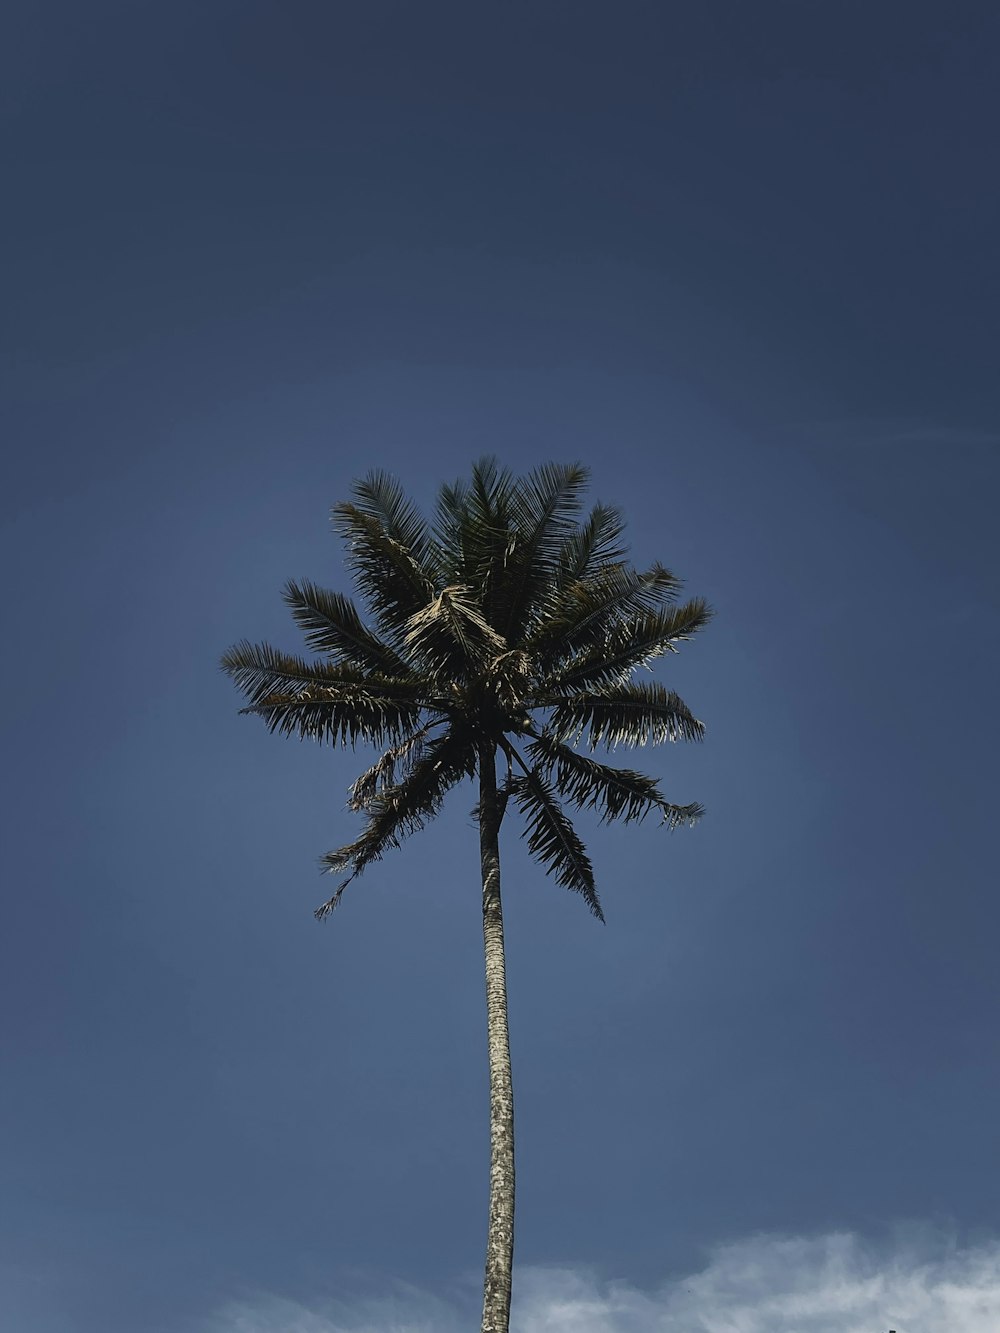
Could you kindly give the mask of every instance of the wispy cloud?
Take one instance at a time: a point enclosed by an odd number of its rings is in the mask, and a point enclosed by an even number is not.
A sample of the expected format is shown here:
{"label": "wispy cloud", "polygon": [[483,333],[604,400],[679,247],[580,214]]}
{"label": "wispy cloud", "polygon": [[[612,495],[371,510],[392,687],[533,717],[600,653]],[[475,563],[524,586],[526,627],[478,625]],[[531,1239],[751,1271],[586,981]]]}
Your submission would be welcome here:
{"label": "wispy cloud", "polygon": [[[518,1271],[512,1325],[520,1333],[883,1333],[994,1333],[1000,1328],[1000,1240],[963,1248],[941,1235],[912,1234],[889,1245],[875,1247],[848,1233],[809,1238],[758,1237],[717,1248],[701,1270],[651,1290],[575,1268],[529,1268]],[[455,1333],[476,1325],[472,1287],[444,1295],[397,1285],[389,1295],[350,1301],[307,1303],[273,1297],[228,1305],[211,1320],[204,1333]]]}

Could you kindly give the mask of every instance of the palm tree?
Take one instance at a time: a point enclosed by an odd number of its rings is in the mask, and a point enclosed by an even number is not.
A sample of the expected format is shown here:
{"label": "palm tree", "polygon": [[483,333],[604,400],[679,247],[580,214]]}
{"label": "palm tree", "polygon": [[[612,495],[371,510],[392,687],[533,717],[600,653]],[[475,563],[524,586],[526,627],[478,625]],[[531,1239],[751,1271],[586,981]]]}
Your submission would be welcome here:
{"label": "palm tree", "polygon": [[363,741],[383,752],[350,788],[349,808],[366,816],[358,837],[322,858],[323,869],[346,876],[315,915],[325,919],[340,902],[348,883],[438,813],[447,792],[466,777],[478,779],[490,1089],[491,1166],[482,1333],[507,1333],[511,1291],[514,1203],[513,1107],[500,884],[499,829],[511,799],[524,817],[528,848],[561,885],[580,894],[595,918],[605,920],[587,852],[558,798],[608,819],[638,820],[652,812],[669,828],[696,821],[702,807],[668,803],[652,777],[609,766],[575,748],[582,737],[594,747],[699,739],[704,729],[679,697],[655,681],[634,682],[633,673],[703,627],[710,614],[704,600],[679,601],[679,580],[659,563],[641,572],[626,561],[621,511],[602,503],[580,516],[588,472],[581,466],[544,465],[520,479],[486,458],[475,465],[470,479],[440,488],[434,521],[428,524],[390,476],[374,471],[353,487],[353,500],[333,507],[333,524],[348,545],[347,562],[377,630],[369,628],[350,599],[307,582],[288,582],[283,596],[314,655],[310,660],[244,641],[223,655],[223,667],[271,731],[341,745]]}

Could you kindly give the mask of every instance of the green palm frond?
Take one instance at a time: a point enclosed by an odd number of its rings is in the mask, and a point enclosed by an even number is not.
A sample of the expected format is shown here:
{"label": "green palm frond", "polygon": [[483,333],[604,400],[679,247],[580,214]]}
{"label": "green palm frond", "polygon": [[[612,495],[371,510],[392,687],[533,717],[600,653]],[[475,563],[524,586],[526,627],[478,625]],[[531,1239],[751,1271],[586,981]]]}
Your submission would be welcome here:
{"label": "green palm frond", "polygon": [[344,502],[334,506],[332,513],[334,526],[348,544],[347,562],[353,573],[357,587],[370,607],[385,637],[397,650],[408,619],[433,600],[435,589],[427,571],[410,551],[388,533],[377,518],[351,503]]}
{"label": "green palm frond", "polygon": [[476,596],[483,613],[488,616],[494,584],[504,569],[512,539],[507,501],[501,481],[489,490],[489,472],[477,490],[464,481],[442,487],[439,492],[434,527],[437,586],[459,584],[476,590]]}
{"label": "green palm frond", "polygon": [[290,580],[285,586],[283,597],[311,649],[360,668],[393,675],[406,675],[409,670],[408,665],[364,625],[353,602],[342,594],[325,590],[308,581],[297,582]]}
{"label": "green palm frond", "polygon": [[590,746],[623,744],[631,746],[680,740],[697,741],[702,739],[705,727],[693,715],[680,697],[656,681],[608,687],[600,691],[579,692],[566,699],[553,699],[548,732],[560,741],[575,740],[587,731]]}
{"label": "green palm frond", "polygon": [[494,458],[488,457],[476,461],[470,481],[462,479],[439,488],[433,531],[437,587],[458,584],[475,590],[477,602],[485,618],[492,624],[491,611],[495,584],[502,576],[516,534],[513,528],[512,503],[515,481],[509,470],[499,468]]}
{"label": "green palm frond", "polygon": [[378,693],[372,685],[346,686],[318,691],[305,690],[294,694],[276,694],[242,711],[260,716],[270,732],[341,746],[354,746],[360,741],[377,746],[382,746],[404,735],[420,723],[422,703]]}
{"label": "green palm frond", "polygon": [[575,530],[583,492],[589,476],[588,470],[578,464],[568,465],[544,464],[517,483],[511,499],[512,516],[517,535],[506,565],[495,605],[496,625],[511,644],[519,641],[526,626],[552,605],[559,587],[558,576],[565,544]]}
{"label": "green palm frond", "polygon": [[504,785],[504,793],[513,798],[527,821],[526,837],[529,851],[562,886],[581,894],[592,914],[603,922],[604,918],[594,880],[593,869],[584,845],[558,802],[550,785],[537,772],[527,771],[522,775],[512,775]]}
{"label": "green palm frond", "polygon": [[243,712],[261,716],[270,731],[341,745],[354,745],[360,739],[378,745],[396,741],[420,723],[422,711],[430,705],[425,682],[412,677],[401,679],[364,674],[353,668],[306,660],[280,652],[269,645],[244,642],[227,651],[221,665],[249,700]]}
{"label": "green palm frond", "polygon": [[472,466],[469,494],[470,512],[474,519],[494,528],[505,528],[509,525],[512,501],[517,482],[513,473],[507,467],[501,467],[494,455],[480,457]]}
{"label": "green palm frond", "polygon": [[244,640],[228,649],[222,656],[221,666],[252,705],[256,705],[269,695],[307,688],[319,689],[349,684],[360,684],[364,679],[363,673],[355,666],[307,659],[280,651],[265,643],[254,643]]}
{"label": "green palm frond", "polygon": [[619,508],[598,503],[593,507],[586,521],[566,537],[560,554],[559,565],[559,589],[564,590],[573,583],[590,581],[605,566],[621,563],[627,553],[627,547],[621,540],[625,527],[624,518]]}
{"label": "green palm frond", "polygon": [[677,651],[675,645],[689,638],[708,623],[712,613],[704,599],[693,599],[683,605],[642,613],[610,630],[598,646],[569,659],[543,680],[543,688],[554,693],[572,692],[580,689],[627,683],[633,671],[667,652]]}
{"label": "green palm frond", "polygon": [[468,584],[476,588],[479,605],[486,620],[495,628],[500,628],[497,612],[497,601],[516,538],[516,527],[513,513],[516,479],[509,469],[501,468],[492,456],[480,458],[473,466],[466,502],[467,524],[465,547],[469,575]]}
{"label": "green palm frond", "polygon": [[437,582],[444,585],[459,583],[478,586],[476,571],[481,567],[470,548],[475,536],[469,516],[469,485],[463,478],[452,484],[446,483],[439,488],[436,504],[433,530],[438,567]]}
{"label": "green palm frond", "polygon": [[438,812],[447,792],[465,777],[474,775],[476,752],[467,732],[462,729],[450,731],[427,745],[421,757],[412,767],[403,781],[378,791],[366,807],[367,821],[361,834],[354,841],[326,854],[321,861],[322,868],[329,873],[350,872],[332,896],[315,911],[317,918],[322,919],[334,910],[348,884],[374,862],[381,860],[386,851],[397,848],[407,836],[422,829]]}
{"label": "green palm frond", "polygon": [[680,580],[658,563],[646,571],[638,571],[624,564],[607,565],[591,580],[572,584],[562,592],[559,605],[530,638],[526,646],[547,666],[554,667],[574,653],[592,648],[599,651],[608,636],[630,618],[654,612],[673,602],[680,587]]}
{"label": "green palm frond", "polygon": [[667,801],[653,778],[633,770],[619,769],[599,762],[547,736],[538,735],[526,745],[535,770],[553,782],[560,794],[580,809],[594,809],[605,822],[621,819],[625,822],[644,819],[649,812],[658,811],[662,821],[671,828],[696,822],[704,810],[697,803],[681,806]]}
{"label": "green palm frond", "polygon": [[415,505],[406,495],[397,479],[381,470],[372,470],[367,476],[353,485],[356,508],[376,521],[388,537],[407,551],[430,577],[430,571],[427,565],[433,543],[431,531],[426,521]]}

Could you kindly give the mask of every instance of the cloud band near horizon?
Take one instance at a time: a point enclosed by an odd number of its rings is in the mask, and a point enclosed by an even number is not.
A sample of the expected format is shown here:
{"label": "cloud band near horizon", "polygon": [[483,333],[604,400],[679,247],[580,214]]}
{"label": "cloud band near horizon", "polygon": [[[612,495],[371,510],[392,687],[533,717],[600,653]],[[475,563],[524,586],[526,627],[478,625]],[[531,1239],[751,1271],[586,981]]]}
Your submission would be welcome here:
{"label": "cloud band near horizon", "polygon": [[[521,1333],[889,1333],[994,1333],[1000,1328],[1000,1239],[961,1247],[953,1237],[924,1230],[899,1233],[891,1243],[878,1246],[848,1232],[806,1238],[759,1236],[715,1248],[703,1269],[646,1291],[628,1281],[600,1277],[585,1267],[525,1267],[516,1274],[512,1327]],[[306,1301],[270,1295],[230,1303],[213,1316],[203,1333],[454,1333],[468,1329],[476,1308],[472,1282],[445,1294],[393,1283],[388,1294],[352,1299]]]}

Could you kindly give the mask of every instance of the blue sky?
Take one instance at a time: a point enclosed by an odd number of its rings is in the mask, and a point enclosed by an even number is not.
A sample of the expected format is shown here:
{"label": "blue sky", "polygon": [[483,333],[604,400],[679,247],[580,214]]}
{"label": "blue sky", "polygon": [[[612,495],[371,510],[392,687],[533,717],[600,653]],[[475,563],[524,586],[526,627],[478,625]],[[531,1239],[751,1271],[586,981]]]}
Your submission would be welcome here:
{"label": "blue sky", "polygon": [[998,386],[997,13],[992,5],[651,4],[119,3],[13,5],[2,50],[7,174],[2,541],[10,647],[4,656],[5,872],[0,1323],[20,1333],[304,1333],[461,1327],[480,1277],[487,1179],[486,1063],[472,789],[456,793],[441,821],[360,883],[324,927],[310,913],[325,895],[315,858],[352,834],[344,793],[364,759],[279,741],[245,717],[216,660],[242,636],[298,646],[279,591],[288,576],[348,587],[327,511],[370,466],[390,469],[422,503],[488,451],[520,471],[550,458],[588,463],[595,495],[625,508],[636,560],[662,559],[717,608],[713,626],[659,672],[708,724],[706,744],[645,753],[671,798],[708,806],[696,831],[584,828],[609,921],[604,928],[528,861],[513,825],[503,841],[519,1164],[520,1327],[706,1333],[737,1310],[747,1333],[991,1333],[1000,1318],[995,816]]}

